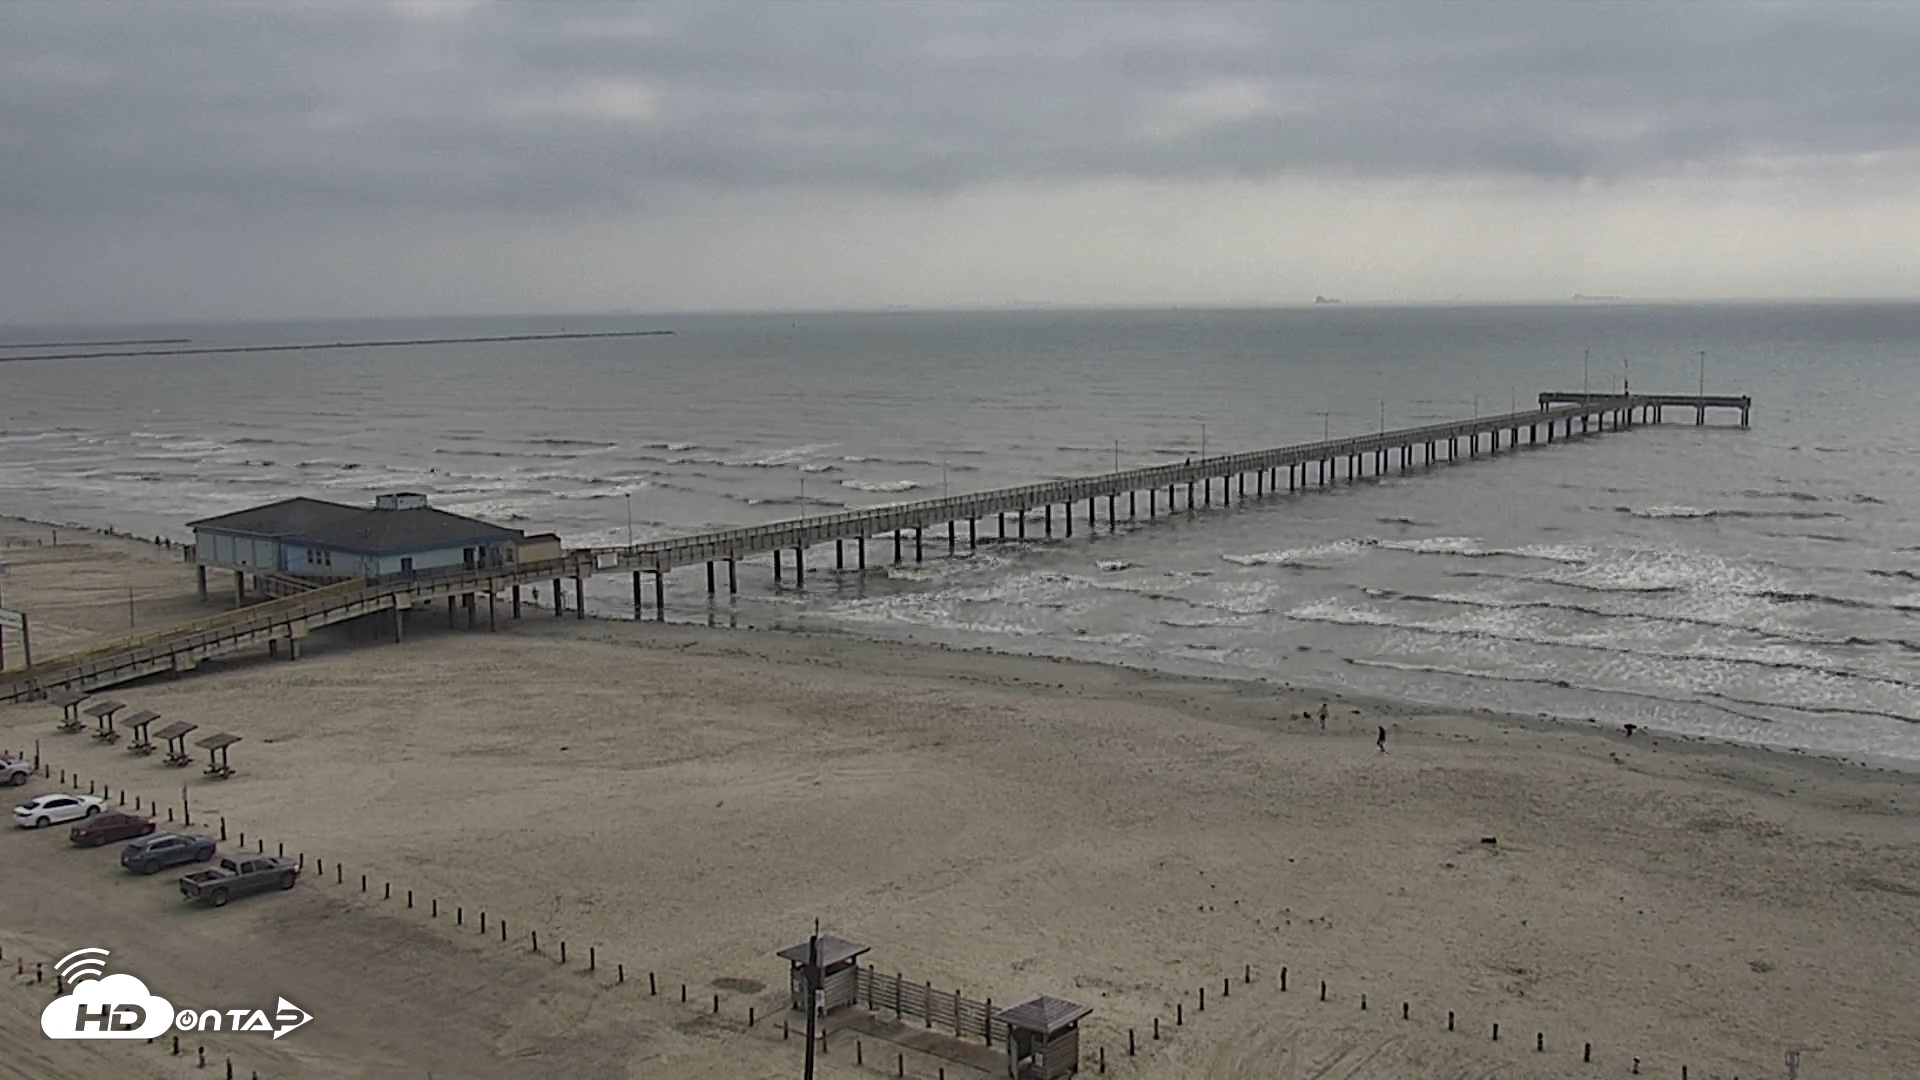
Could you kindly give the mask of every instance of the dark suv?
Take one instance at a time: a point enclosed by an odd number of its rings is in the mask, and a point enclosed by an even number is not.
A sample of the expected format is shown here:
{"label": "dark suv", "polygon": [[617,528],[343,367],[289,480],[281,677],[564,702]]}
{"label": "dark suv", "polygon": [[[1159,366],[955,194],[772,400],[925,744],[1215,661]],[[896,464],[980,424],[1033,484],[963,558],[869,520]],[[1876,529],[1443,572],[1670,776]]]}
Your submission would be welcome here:
{"label": "dark suv", "polygon": [[144,837],[125,846],[119,859],[124,868],[140,874],[153,874],[164,868],[195,862],[206,862],[215,856],[217,844],[212,838],[188,834],[163,833]]}

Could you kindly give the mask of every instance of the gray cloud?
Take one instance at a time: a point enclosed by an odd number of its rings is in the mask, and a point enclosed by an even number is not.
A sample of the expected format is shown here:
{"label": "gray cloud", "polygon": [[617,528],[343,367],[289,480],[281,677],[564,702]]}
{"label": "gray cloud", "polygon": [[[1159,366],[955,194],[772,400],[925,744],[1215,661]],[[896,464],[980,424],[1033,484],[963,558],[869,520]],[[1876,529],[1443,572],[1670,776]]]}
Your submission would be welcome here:
{"label": "gray cloud", "polygon": [[1086,301],[1250,302],[1287,295],[1518,297],[1585,291],[1669,295],[1913,293],[1920,223],[1920,14],[1909,5],[1473,2],[1267,3],[662,3],[428,0],[137,4],[49,0],[7,5],[0,53],[0,320],[543,309],[977,303],[1050,296]]}
{"label": "gray cloud", "polygon": [[1183,180],[1304,174],[1406,177],[1464,175],[1603,182],[1703,166],[1737,172],[1755,159],[1913,150],[1920,138],[1920,17],[1901,5],[1207,4],[1111,5],[455,4],[436,16],[392,6],[97,5],[71,1],[13,6],[1,42],[0,215],[408,210],[546,213],[616,208],[645,213],[648,192],[665,187],[947,191],[981,183],[1105,179]]}

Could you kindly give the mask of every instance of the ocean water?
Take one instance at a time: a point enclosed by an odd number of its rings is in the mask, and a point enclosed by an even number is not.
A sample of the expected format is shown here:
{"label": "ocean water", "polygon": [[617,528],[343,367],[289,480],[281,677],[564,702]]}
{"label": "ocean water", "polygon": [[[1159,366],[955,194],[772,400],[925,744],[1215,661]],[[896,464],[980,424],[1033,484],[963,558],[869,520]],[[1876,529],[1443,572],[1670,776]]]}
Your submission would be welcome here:
{"label": "ocean water", "polygon": [[[595,545],[1153,463],[1522,407],[1540,389],[1694,391],[1704,349],[1707,391],[1755,396],[1753,428],[1680,422],[1174,518],[1085,529],[1083,503],[1074,538],[993,543],[949,559],[944,534],[928,534],[926,562],[891,566],[891,543],[870,543],[868,575],[833,574],[831,546],[810,552],[806,590],[774,587],[769,560],[742,565],[740,597],[709,600],[698,567],[669,576],[669,618],[737,625],[809,626],[1368,692],[1857,755],[1920,760],[1920,450],[1910,404],[1920,398],[1920,305],[1674,305],[1590,303],[1523,307],[1297,309],[472,319],[306,324],[10,329],[5,341],[186,336],[201,344],[252,344],[532,332],[671,328],[673,337],[311,352],[0,363],[0,512],[186,539],[186,521],[296,494],[363,502],[379,491],[424,490],[436,505]],[[631,615],[625,578],[591,583],[597,614]]]}

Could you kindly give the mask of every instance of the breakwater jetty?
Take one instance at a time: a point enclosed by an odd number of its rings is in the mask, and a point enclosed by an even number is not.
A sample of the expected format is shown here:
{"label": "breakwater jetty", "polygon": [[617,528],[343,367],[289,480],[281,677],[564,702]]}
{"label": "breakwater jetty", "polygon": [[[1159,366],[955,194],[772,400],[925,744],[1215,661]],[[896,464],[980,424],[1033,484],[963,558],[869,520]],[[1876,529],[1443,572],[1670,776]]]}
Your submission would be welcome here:
{"label": "breakwater jetty", "polygon": [[[482,344],[568,340],[630,338],[673,335],[675,331],[668,329],[596,332],[571,332],[438,338],[400,339],[266,345],[226,346],[75,352],[18,356],[0,356],[0,362],[17,362],[35,360],[65,360],[311,351],[352,349],[409,347],[458,344]],[[20,345],[14,348],[30,348],[35,346]]]}
{"label": "breakwater jetty", "polygon": [[634,545],[567,550],[555,559],[482,569],[456,569],[287,590],[279,598],[174,627],[113,641],[0,675],[0,702],[36,696],[58,689],[100,689],[158,673],[189,671],[207,659],[263,647],[272,654],[296,659],[308,634],[338,623],[367,619],[401,642],[409,615],[445,603],[449,624],[497,629],[501,621],[522,616],[522,587],[551,582],[554,615],[584,617],[584,581],[600,573],[630,573],[635,618],[645,618],[650,583],[653,617],[664,621],[666,578],[677,569],[704,565],[707,594],[717,596],[722,566],[728,594],[737,593],[740,560],[770,555],[775,582],[804,589],[809,551],[831,543],[836,571],[867,568],[871,542],[890,543],[892,562],[925,559],[930,529],[949,554],[985,540],[1015,542],[1033,537],[1072,538],[1075,528],[1153,520],[1315,489],[1346,482],[1467,462],[1654,424],[1668,408],[1691,410],[1702,424],[1710,410],[1737,411],[1741,428],[1750,423],[1752,404],[1747,396],[1547,394],[1540,394],[1538,408],[1107,473],[654,540]]}

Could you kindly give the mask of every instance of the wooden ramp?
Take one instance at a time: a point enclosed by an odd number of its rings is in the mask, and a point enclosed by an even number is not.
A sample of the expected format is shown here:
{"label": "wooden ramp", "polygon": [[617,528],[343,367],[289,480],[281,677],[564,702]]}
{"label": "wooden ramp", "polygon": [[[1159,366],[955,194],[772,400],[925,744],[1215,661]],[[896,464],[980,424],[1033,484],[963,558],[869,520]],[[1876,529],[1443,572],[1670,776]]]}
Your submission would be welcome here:
{"label": "wooden ramp", "polygon": [[575,552],[552,562],[524,565],[511,569],[462,572],[371,584],[358,580],[302,591],[292,595],[166,628],[102,643],[82,652],[51,658],[29,668],[0,672],[0,702],[31,698],[59,690],[97,690],[156,674],[189,671],[205,660],[283,642],[289,648],[314,630],[374,614],[400,612],[457,595],[491,593],[556,578],[587,576],[594,569],[590,552]]}

